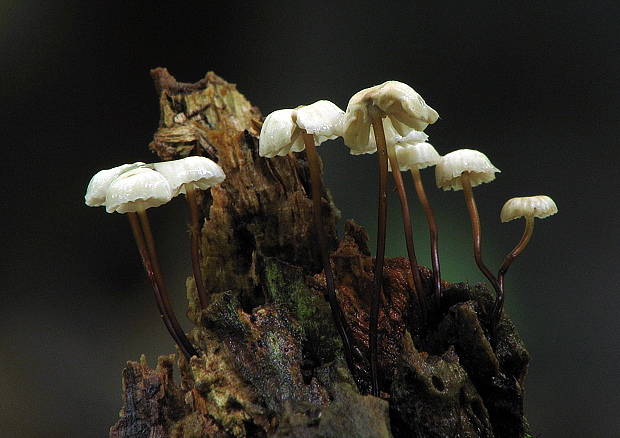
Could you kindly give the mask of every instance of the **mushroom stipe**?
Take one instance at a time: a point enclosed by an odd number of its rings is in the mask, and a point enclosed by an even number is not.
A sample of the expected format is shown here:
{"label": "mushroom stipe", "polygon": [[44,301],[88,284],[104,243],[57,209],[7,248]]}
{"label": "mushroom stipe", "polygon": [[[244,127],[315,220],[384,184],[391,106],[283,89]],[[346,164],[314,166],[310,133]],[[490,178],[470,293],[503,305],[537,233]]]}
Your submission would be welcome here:
{"label": "mushroom stipe", "polygon": [[434,295],[435,307],[438,312],[441,305],[441,277],[438,246],[438,232],[437,223],[432,209],[424,188],[421,178],[418,166],[412,166],[410,170],[418,198],[425,212],[429,229],[430,239],[431,260],[433,275]]}
{"label": "mushroom stipe", "polygon": [[345,319],[343,315],[336,295],[333,272],[331,265],[328,242],[325,233],[322,210],[320,167],[319,157],[314,142],[314,136],[302,129],[302,135],[308,160],[311,180],[311,187],[315,227],[319,244],[327,289],[327,296],[335,325],[342,340],[347,364],[350,370],[354,369],[351,344],[347,332]]}
{"label": "mushroom stipe", "polygon": [[186,336],[176,318],[163,285],[163,280],[154,249],[154,245],[153,240],[145,209],[137,212],[128,212],[128,217],[137,246],[146,272],[152,287],[160,314],[169,333],[178,346],[184,356],[188,361],[194,356],[198,356],[198,353]]}
{"label": "mushroom stipe", "polygon": [[369,327],[369,341],[372,395],[379,397],[377,352],[379,309],[379,305],[382,291],[383,272],[386,242],[387,212],[388,158],[383,124],[380,116],[376,115],[373,119],[372,124],[377,144],[377,153],[379,168],[379,191],[378,214],[377,245],[375,258],[373,288],[371,298],[371,305]]}
{"label": "mushroom stipe", "polygon": [[400,201],[403,219],[405,239],[414,285],[413,290],[419,305],[422,324],[426,323],[428,310],[426,299],[423,288],[415,251],[411,222],[407,197],[400,169],[393,145],[387,145],[387,154],[393,170],[396,169],[392,172],[395,181],[396,187]]}
{"label": "mushroom stipe", "polygon": [[201,308],[206,309],[209,302],[201,271],[200,260],[200,227],[199,220],[198,203],[195,191],[195,186],[191,183],[185,183],[186,197],[190,212],[190,227],[192,266],[196,287]]}

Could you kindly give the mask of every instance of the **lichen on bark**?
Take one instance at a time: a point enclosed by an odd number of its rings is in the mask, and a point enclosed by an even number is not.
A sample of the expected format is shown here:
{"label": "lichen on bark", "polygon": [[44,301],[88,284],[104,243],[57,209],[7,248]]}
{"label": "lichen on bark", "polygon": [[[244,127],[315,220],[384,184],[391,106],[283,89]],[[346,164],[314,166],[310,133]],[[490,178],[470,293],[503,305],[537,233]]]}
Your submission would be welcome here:
{"label": "lichen on bark", "polygon": [[[188,362],[181,355],[178,360],[182,382],[175,384],[172,378],[173,357],[162,357],[156,370],[150,370],[144,362],[129,362],[123,374],[125,403],[118,423],[111,430],[110,437],[447,437],[523,437],[530,433],[523,415],[523,387],[529,356],[506,313],[501,320],[497,349],[490,348],[488,326],[494,298],[486,286],[442,283],[443,300],[428,324],[421,324],[411,285],[408,259],[399,257],[386,260],[379,326],[380,398],[368,395],[370,387],[368,353],[368,317],[373,278],[373,263],[364,228],[348,220],[341,240],[335,231],[339,214],[327,189],[323,186],[323,214],[330,247],[338,298],[345,317],[354,352],[354,369],[348,370],[326,298],[326,288],[314,228],[308,167],[304,152],[268,159],[258,156],[258,140],[263,116],[234,87],[212,73],[195,84],[180,84],[163,68],[152,72],[160,98],[161,120],[150,147],[165,161],[193,154],[204,155],[218,162],[228,176],[224,182],[200,194],[201,228],[201,267],[211,303],[201,310],[193,278],[188,280],[188,315],[195,327],[188,336],[201,354]],[[431,274],[421,266],[424,293],[432,297]]]}

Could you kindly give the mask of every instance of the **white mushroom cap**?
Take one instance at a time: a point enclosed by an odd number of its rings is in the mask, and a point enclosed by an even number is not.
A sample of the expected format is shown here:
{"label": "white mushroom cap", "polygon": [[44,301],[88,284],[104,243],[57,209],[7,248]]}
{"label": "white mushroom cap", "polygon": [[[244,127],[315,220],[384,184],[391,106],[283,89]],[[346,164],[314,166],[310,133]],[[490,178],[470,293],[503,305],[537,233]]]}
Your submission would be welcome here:
{"label": "white mushroom cap", "polygon": [[115,211],[120,213],[133,212],[152,207],[156,207],[170,201],[172,197],[172,193],[169,184],[164,176],[152,169],[144,167],[140,167],[129,171],[122,174],[115,179],[110,186],[107,195],[105,204],[107,212],[111,213]]}
{"label": "white mushroom cap", "polygon": [[[368,126],[368,134],[361,133],[358,142],[349,144],[350,152],[353,155],[369,154],[377,152],[377,147],[374,132],[374,130],[370,128],[370,123]],[[389,118],[382,119],[382,122],[387,145],[394,145],[403,138],[398,134]]]}
{"label": "white mushroom cap", "polygon": [[421,96],[409,86],[403,83],[395,81],[388,81],[382,84],[362,90],[354,95],[349,101],[344,119],[344,130],[343,135],[345,144],[353,149],[362,148],[367,144],[370,133],[371,117],[369,111],[369,105],[373,105],[389,118],[395,130],[402,136],[406,135],[412,130],[423,131],[430,124],[434,123],[438,118],[438,113],[424,102]]}
{"label": "white mushroom cap", "polygon": [[282,156],[292,151],[298,153],[306,148],[300,130],[305,129],[308,133],[314,135],[315,145],[319,145],[326,140],[335,138],[342,135],[342,123],[344,112],[337,106],[328,100],[321,100],[307,106],[302,106],[296,109],[285,109],[274,111],[265,118],[260,134],[259,155],[271,158],[277,155]]}
{"label": "white mushroom cap", "polygon": [[85,203],[89,206],[95,207],[103,205],[106,201],[106,197],[110,184],[121,174],[145,165],[143,162],[136,162],[131,164],[125,164],[109,169],[102,170],[96,173],[89,182],[85,197]]}
{"label": "white mushroom cap", "polygon": [[468,172],[470,177],[471,187],[476,186],[482,183],[487,183],[495,180],[495,173],[500,172],[500,170],[493,166],[488,158],[482,153],[478,151],[467,149],[461,149],[447,154],[440,159],[436,166],[435,174],[437,187],[447,190],[462,190],[461,176],[464,172]]}
{"label": "white mushroom cap", "polygon": [[153,167],[156,171],[163,175],[168,181],[173,197],[186,192],[185,187],[185,183],[193,183],[195,187],[204,190],[225,180],[225,175],[221,167],[209,158],[198,156],[191,156],[182,159],[171,161],[155,163]]}
{"label": "white mushroom cap", "polygon": [[320,100],[310,105],[304,106],[297,109],[297,125],[302,129],[306,130],[306,132],[315,136],[315,144],[318,145],[324,141],[330,139],[334,139],[342,135],[344,111],[330,101],[324,100]]}
{"label": "white mushroom cap", "polygon": [[[432,145],[426,142],[428,137],[425,133],[418,131],[413,131],[395,145],[395,152],[401,171],[411,170],[412,167],[416,166],[420,169],[435,165],[441,157]],[[389,170],[392,171],[390,162],[388,164]]]}
{"label": "white mushroom cap", "polygon": [[284,109],[274,111],[267,116],[264,121],[261,129],[259,145],[259,155],[265,157],[272,158],[278,155],[282,156],[288,154],[291,150],[297,152],[303,150],[305,146],[301,137],[301,132],[296,123],[296,110],[292,109]]}
{"label": "white mushroom cap", "polygon": [[549,196],[541,195],[536,196],[524,197],[516,197],[509,200],[505,203],[501,211],[500,218],[503,223],[517,218],[531,216],[529,217],[545,218],[557,213],[558,211],[556,204]]}

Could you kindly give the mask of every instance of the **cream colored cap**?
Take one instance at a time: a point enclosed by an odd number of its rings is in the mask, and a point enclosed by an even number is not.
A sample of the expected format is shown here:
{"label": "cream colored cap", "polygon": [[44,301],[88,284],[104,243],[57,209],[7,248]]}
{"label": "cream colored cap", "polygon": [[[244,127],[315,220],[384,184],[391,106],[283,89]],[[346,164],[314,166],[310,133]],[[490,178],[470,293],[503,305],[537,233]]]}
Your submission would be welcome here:
{"label": "cream colored cap", "polygon": [[536,195],[538,196],[522,197],[516,197],[509,200],[505,203],[501,211],[500,218],[502,222],[505,222],[522,217],[529,216],[540,218],[544,218],[556,214],[558,211],[556,204],[549,196],[543,195]]}
{"label": "cream colored cap", "polygon": [[327,100],[320,100],[310,105],[304,106],[297,109],[297,125],[302,129],[306,130],[306,132],[315,136],[315,144],[318,145],[329,139],[334,139],[342,135],[344,111],[333,103]]}
{"label": "cream colored cap", "polygon": [[[401,171],[410,170],[414,164],[418,164],[421,169],[435,164],[440,157],[433,147],[429,144],[425,143],[428,139],[428,135],[421,131],[414,130],[404,137],[397,135],[397,140],[394,147],[396,155]],[[390,163],[388,161],[388,170],[392,171]],[[427,165],[422,163],[428,162]]]}
{"label": "cream colored cap", "polygon": [[363,149],[368,142],[370,135],[371,118],[369,111],[369,105],[373,105],[382,112],[384,116],[389,118],[392,125],[399,135],[405,136],[412,130],[423,131],[430,124],[434,123],[438,118],[438,113],[424,102],[421,96],[409,86],[401,82],[395,81],[388,81],[382,84],[362,90],[354,95],[350,100],[345,113],[343,137],[346,145],[353,149]]}
{"label": "cream colored cap", "polygon": [[285,109],[274,111],[265,118],[260,134],[259,149],[259,155],[269,158],[286,155],[290,152],[299,152],[306,149],[301,133],[302,128],[308,133],[314,135],[314,141],[317,146],[326,140],[336,138],[342,135],[342,128],[344,112],[338,106],[327,100],[321,100],[309,105],[300,107],[296,109]]}
{"label": "cream colored cap", "polygon": [[131,164],[125,164],[109,169],[99,171],[91,179],[88,186],[85,197],[85,203],[89,206],[95,207],[103,205],[106,201],[106,197],[110,184],[121,174],[145,165],[143,162],[136,162]]}
{"label": "cream colored cap", "polygon": [[115,211],[120,213],[133,212],[152,207],[156,207],[170,201],[172,197],[172,193],[169,185],[165,177],[151,168],[141,167],[124,173],[117,177],[112,183],[109,188],[105,204],[107,212],[111,213]]}
{"label": "cream colored cap", "polygon": [[447,154],[440,159],[436,166],[435,174],[437,187],[447,190],[462,190],[461,176],[464,172],[468,172],[470,177],[471,187],[476,186],[482,183],[487,183],[495,180],[495,173],[500,172],[500,170],[493,166],[488,158],[482,153],[478,151],[467,149],[461,149]]}
{"label": "cream colored cap", "polygon": [[265,119],[262,126],[259,141],[259,155],[265,157],[272,158],[277,155],[282,156],[287,155],[291,150],[297,152],[304,150],[304,145],[301,133],[296,123],[296,109],[281,109],[270,113]]}
{"label": "cream colored cap", "polygon": [[221,167],[209,158],[198,156],[192,156],[181,159],[172,161],[154,163],[153,168],[167,179],[173,196],[185,193],[185,183],[193,183],[198,189],[205,190],[216,184],[220,183],[225,179],[225,175]]}

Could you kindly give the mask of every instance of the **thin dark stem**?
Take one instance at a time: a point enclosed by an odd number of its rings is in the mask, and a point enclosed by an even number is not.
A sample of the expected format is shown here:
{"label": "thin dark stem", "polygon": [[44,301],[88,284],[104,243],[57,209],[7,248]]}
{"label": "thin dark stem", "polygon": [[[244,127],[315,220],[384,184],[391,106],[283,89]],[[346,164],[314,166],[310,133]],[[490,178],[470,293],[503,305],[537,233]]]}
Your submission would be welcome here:
{"label": "thin dark stem", "polygon": [[379,192],[378,215],[377,247],[375,260],[373,290],[371,297],[371,306],[369,326],[369,341],[372,389],[372,395],[379,397],[378,370],[377,356],[378,352],[378,331],[379,307],[382,290],[383,274],[386,240],[387,204],[388,160],[386,142],[381,115],[371,110],[372,123],[377,147],[377,153],[379,165]]}
{"label": "thin dark stem", "polygon": [[420,202],[425,212],[429,228],[430,238],[431,260],[432,261],[433,275],[434,293],[437,309],[440,309],[441,299],[441,279],[439,258],[438,251],[438,230],[436,221],[431,207],[425,192],[418,166],[412,166],[411,171],[415,188]]}
{"label": "thin dark stem", "polygon": [[[496,292],[496,300],[503,300],[503,296],[502,289],[498,281],[484,264],[482,259],[481,238],[481,228],[480,221],[470,181],[469,172],[464,172],[461,176],[461,180],[465,197],[471,220],[474,246],[474,257],[479,270],[485,275],[492,285]],[[491,320],[491,340],[494,347],[497,340],[496,326],[495,321]]]}
{"label": "thin dark stem", "polygon": [[387,145],[387,151],[388,157],[392,170],[393,177],[395,182],[400,201],[403,219],[405,239],[408,256],[410,264],[410,268],[414,282],[414,292],[419,304],[421,320],[424,324],[427,320],[427,306],[425,293],[423,288],[416,256],[414,246],[410,215],[407,197],[400,169],[393,145]]}
{"label": "thin dark stem", "polygon": [[498,294],[494,307],[492,317],[492,322],[495,326],[498,324],[503,310],[505,297],[504,288],[504,278],[507,271],[512,262],[523,250],[527,245],[533,233],[534,223],[534,216],[526,216],[526,225],[523,236],[518,244],[506,257],[498,273],[498,282],[502,291],[501,298]]}
{"label": "thin dark stem", "polygon": [[319,157],[314,142],[314,135],[302,131],[310,172],[314,219],[315,225],[327,287],[327,297],[330,304],[333,319],[339,334],[342,340],[347,364],[352,373],[354,369],[352,354],[352,349],[345,327],[346,323],[339,304],[336,294],[333,273],[331,265],[329,247],[324,226],[322,209],[320,167]]}
{"label": "thin dark stem", "polygon": [[201,309],[206,309],[208,305],[208,298],[201,272],[199,248],[200,248],[200,231],[198,205],[195,191],[195,187],[193,183],[185,184],[186,198],[189,206],[191,222],[190,228],[192,265],[195,282],[200,303]]}
{"label": "thin dark stem", "polygon": [[159,287],[159,290],[164,291],[165,289],[163,277],[156,255],[156,253],[153,236],[146,210],[137,211],[137,215],[141,226],[142,234],[144,238],[150,258],[152,268],[154,273],[154,277]]}
{"label": "thin dark stem", "polygon": [[[192,356],[198,356],[197,352],[191,343],[187,338],[176,318],[172,309],[166,293],[158,278],[157,271],[158,269],[155,254],[151,249],[154,251],[154,244],[148,223],[148,219],[144,210],[137,213],[129,212],[128,216],[137,246],[141,256],[144,267],[155,295],[160,314],[169,333],[178,346],[185,357],[189,361]],[[146,223],[149,231],[148,232],[142,224]]]}

